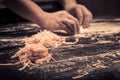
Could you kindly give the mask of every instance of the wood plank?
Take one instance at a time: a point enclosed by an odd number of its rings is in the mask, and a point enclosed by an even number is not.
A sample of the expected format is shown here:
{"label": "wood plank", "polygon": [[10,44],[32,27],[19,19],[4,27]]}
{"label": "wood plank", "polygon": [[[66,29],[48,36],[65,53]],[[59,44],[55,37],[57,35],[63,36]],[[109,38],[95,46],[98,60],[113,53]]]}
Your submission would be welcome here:
{"label": "wood plank", "polygon": [[[7,78],[4,76],[9,76],[11,80],[12,78],[13,77],[18,78],[14,76],[15,74],[19,75],[19,79],[38,80],[91,80],[89,79],[96,80],[110,80],[108,79],[119,80],[120,78],[120,32],[120,27],[119,29],[120,23],[118,22],[101,22],[99,23],[92,23],[90,28],[85,30],[79,35],[76,37],[80,40],[75,44],[71,45],[61,44],[63,45],[56,47],[58,48],[50,48],[49,51],[57,61],[58,62],[54,62],[52,61],[49,63],[45,63],[41,65],[37,64],[34,66],[32,66],[29,68],[24,69],[26,70],[20,71],[18,69],[21,65],[14,67],[0,67],[0,73],[4,73],[5,74],[0,74],[1,76],[0,77],[1,79],[3,75],[5,80]],[[0,62],[4,63],[9,62],[15,62],[18,60],[10,60],[10,58],[9,57],[15,53],[18,49],[20,47],[24,46],[23,38],[27,36],[25,35],[20,36],[22,37],[17,36],[15,37],[4,35],[6,36],[0,36],[0,45],[4,45],[0,47]],[[27,35],[33,35],[28,32],[28,31],[32,31],[28,29],[26,32]],[[74,37],[67,37],[69,42],[73,38],[74,40]],[[12,75],[6,75],[6,74],[9,70],[11,74]],[[32,26],[31,27],[31,29],[34,29]],[[20,26],[18,26],[16,27],[20,28]],[[21,30],[25,29],[23,28],[24,29],[19,29]]]}

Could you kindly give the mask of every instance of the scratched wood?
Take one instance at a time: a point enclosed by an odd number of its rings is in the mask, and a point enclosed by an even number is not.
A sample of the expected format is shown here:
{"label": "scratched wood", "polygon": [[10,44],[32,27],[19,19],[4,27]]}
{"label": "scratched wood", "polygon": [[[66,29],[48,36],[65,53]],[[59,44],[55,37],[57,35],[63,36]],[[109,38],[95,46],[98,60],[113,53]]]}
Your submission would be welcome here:
{"label": "scratched wood", "polygon": [[[82,29],[81,34],[76,36],[79,40],[76,44],[70,45],[66,45],[64,44],[55,48],[53,48],[49,49],[49,51],[57,61],[58,62],[54,62],[52,61],[49,63],[45,63],[41,65],[37,64],[36,65],[26,69],[22,71],[17,70],[21,65],[14,67],[13,66],[9,67],[0,67],[0,78],[9,79],[19,80],[23,79],[30,80],[108,80],[110,79],[115,80],[119,80],[120,78],[120,29],[120,23],[119,21],[115,22],[116,21],[112,22],[97,22],[92,23],[90,28],[86,30]],[[0,27],[0,62],[3,63],[10,62],[14,62],[18,60],[11,60],[10,57],[12,55],[21,47],[24,47],[23,37],[24,39],[24,37],[32,35],[36,33],[41,29],[36,26],[37,25],[29,24],[20,24],[16,25],[10,24],[12,25],[4,25]],[[71,41],[74,40],[74,37],[68,37],[67,41]],[[10,73],[12,74],[8,74],[8,72]]]}

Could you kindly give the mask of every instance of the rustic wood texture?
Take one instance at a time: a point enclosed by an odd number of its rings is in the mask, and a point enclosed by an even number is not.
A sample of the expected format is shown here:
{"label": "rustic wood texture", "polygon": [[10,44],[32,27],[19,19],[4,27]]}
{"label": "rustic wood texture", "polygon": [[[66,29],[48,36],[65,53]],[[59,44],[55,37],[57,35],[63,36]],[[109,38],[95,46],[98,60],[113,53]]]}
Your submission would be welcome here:
{"label": "rustic wood texture", "polygon": [[[95,23],[97,22],[92,23],[90,28],[85,30],[82,30],[82,34],[75,36],[80,39],[79,40],[76,44],[70,45],[66,45],[64,44],[55,48],[50,48],[49,51],[57,61],[56,62],[52,61],[48,63],[45,63],[41,65],[37,64],[26,69],[22,71],[17,70],[21,65],[18,66],[0,67],[0,78],[4,78],[4,79],[8,78],[16,80],[26,79],[27,80],[111,80],[109,79],[116,80],[120,80],[120,22],[114,22],[116,21],[113,22],[103,22]],[[24,43],[23,38],[27,36],[29,36],[36,33],[41,29],[36,26],[38,25],[28,24],[22,24],[17,25],[4,25],[0,27],[0,61],[1,63],[14,62],[18,60],[12,60],[11,61],[10,56],[14,54],[19,48],[24,46]],[[74,40],[74,37],[69,37],[68,36],[67,41],[71,41]],[[9,72],[10,74],[6,73]]]}

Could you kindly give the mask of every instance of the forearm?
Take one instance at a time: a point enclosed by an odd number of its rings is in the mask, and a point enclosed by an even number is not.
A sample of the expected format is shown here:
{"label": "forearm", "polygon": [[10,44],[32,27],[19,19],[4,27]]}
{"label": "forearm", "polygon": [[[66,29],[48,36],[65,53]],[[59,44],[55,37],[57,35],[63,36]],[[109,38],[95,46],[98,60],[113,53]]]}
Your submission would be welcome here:
{"label": "forearm", "polygon": [[67,9],[77,4],[76,0],[59,0],[62,5],[64,9]]}
{"label": "forearm", "polygon": [[3,3],[10,9],[24,18],[30,21],[37,23],[39,26],[42,17],[44,14],[45,13],[40,7],[30,0],[5,0]]}

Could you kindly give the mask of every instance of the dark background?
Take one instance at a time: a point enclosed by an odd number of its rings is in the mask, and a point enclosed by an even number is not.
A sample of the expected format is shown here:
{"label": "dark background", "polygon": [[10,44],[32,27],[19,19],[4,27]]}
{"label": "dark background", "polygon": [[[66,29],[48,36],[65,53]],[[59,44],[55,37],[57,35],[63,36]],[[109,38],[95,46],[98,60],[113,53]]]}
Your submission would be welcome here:
{"label": "dark background", "polygon": [[90,9],[94,16],[120,16],[120,0],[76,0],[80,3],[83,4],[89,9]]}
{"label": "dark background", "polygon": [[[104,16],[116,17],[120,17],[120,0],[77,0],[78,3],[81,4],[85,5],[93,14],[94,18],[99,16],[103,16],[106,17]],[[0,5],[0,20],[0,24],[5,24],[15,22],[27,21],[25,20],[16,14],[11,11],[5,7],[3,7],[5,8],[1,7],[3,5]],[[34,0],[34,2],[36,2],[40,7],[46,11],[50,12],[57,11],[62,9],[62,7],[58,1],[60,0]]]}

